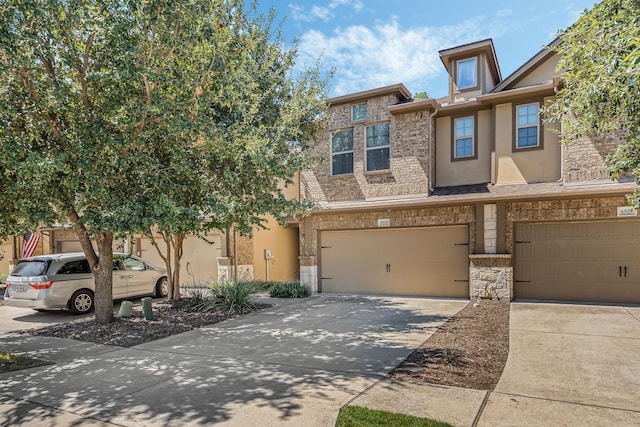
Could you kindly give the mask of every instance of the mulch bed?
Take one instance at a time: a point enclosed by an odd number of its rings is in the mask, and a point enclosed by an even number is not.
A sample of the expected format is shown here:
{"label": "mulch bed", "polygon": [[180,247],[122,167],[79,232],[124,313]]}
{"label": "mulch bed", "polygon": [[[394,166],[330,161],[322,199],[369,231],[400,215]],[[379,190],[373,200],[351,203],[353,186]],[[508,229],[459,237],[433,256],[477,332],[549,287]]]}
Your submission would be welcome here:
{"label": "mulch bed", "polygon": [[412,381],[484,390],[494,390],[506,363],[509,349],[509,302],[486,300],[477,303],[471,302],[447,322],[397,367],[389,373],[390,377]]}
{"label": "mulch bed", "polygon": [[[167,301],[153,302],[153,320],[148,321],[144,319],[141,306],[134,306],[132,316],[124,318],[115,317],[113,322],[105,325],[97,324],[93,317],[86,318],[50,326],[43,328],[30,330],[24,332],[32,335],[65,338],[100,344],[129,347],[156,340],[219,322],[237,316],[232,314],[217,312],[200,312],[192,310],[184,301]],[[271,306],[264,304],[258,304],[256,309],[263,309]]]}

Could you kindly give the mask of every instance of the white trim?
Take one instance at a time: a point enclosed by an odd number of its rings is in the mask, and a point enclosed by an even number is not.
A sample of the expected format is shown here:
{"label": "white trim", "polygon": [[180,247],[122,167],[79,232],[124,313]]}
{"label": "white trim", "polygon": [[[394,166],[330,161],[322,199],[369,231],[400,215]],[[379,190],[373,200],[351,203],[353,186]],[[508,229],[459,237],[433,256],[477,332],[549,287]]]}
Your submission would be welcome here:
{"label": "white trim", "polygon": [[[515,137],[515,146],[517,150],[531,148],[536,147],[540,147],[540,106],[538,102],[531,102],[533,103],[522,104],[516,105],[515,124],[516,128]],[[529,124],[523,125],[519,125],[518,121],[519,115],[519,109],[522,107],[528,107],[533,105],[537,106],[536,107],[536,121],[535,125]],[[532,145],[520,146],[519,133],[520,128],[521,129],[531,128],[535,126],[536,130],[536,144]]]}
{"label": "white trim", "polygon": [[[475,155],[475,143],[474,139],[475,131],[475,123],[474,116],[468,116],[464,117],[458,117],[454,119],[454,123],[453,130],[454,138],[453,157],[456,159],[464,159],[476,156]],[[468,139],[471,138],[471,147],[472,151],[470,155],[462,156],[457,156],[457,144],[458,140]],[[471,119],[471,135],[458,136],[456,123],[460,120],[466,120]]]}

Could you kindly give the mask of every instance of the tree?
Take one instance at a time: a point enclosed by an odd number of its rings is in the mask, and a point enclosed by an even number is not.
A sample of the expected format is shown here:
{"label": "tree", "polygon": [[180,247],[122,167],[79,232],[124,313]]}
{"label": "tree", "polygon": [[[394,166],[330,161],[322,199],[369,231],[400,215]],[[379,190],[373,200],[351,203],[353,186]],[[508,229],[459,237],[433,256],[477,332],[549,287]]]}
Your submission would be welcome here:
{"label": "tree", "polygon": [[[317,70],[307,70],[292,79],[291,74],[297,54],[297,46],[286,50],[278,30],[272,31],[274,12],[253,19],[237,7],[227,18],[213,45],[211,40],[198,41],[197,53],[210,49],[215,62],[202,64],[199,56],[179,55],[173,69],[193,70],[201,105],[200,111],[190,113],[191,126],[199,126],[200,130],[194,134],[198,138],[184,145],[183,129],[161,123],[158,137],[173,141],[168,151],[161,156],[162,168],[172,172],[167,176],[170,182],[156,181],[160,202],[150,216],[147,231],[166,266],[169,276],[169,298],[180,299],[180,264],[184,239],[190,234],[205,234],[213,228],[227,230],[233,226],[244,234],[249,234],[254,226],[261,226],[268,214],[284,222],[286,217],[299,211],[305,205],[296,200],[286,200],[282,193],[282,184],[291,184],[295,172],[309,167],[308,159],[302,153],[302,141],[308,141],[324,124],[324,90],[327,80],[321,80]],[[158,84],[157,78],[149,94],[154,98],[173,98],[173,81],[180,77],[164,71],[161,76],[168,81]],[[189,22],[182,18],[180,31],[192,42],[196,28],[190,28]],[[160,235],[163,244],[153,237],[155,231]],[[169,39],[177,39],[174,30]],[[173,188],[171,192],[162,192],[167,187]]]}
{"label": "tree", "polygon": [[[296,50],[287,50],[277,34],[270,34],[270,18],[247,14],[243,0],[184,2],[113,0],[7,0],[0,10],[0,121],[0,170],[3,176],[0,234],[41,223],[69,222],[74,227],[95,276],[96,321],[103,324],[112,320],[112,245],[114,236],[148,231],[156,225],[170,234],[178,235],[237,222],[245,227],[266,211],[279,215],[291,208],[276,192],[267,196],[260,185],[270,190],[274,181],[287,178],[304,160],[286,141],[300,141],[320,125],[323,83],[315,71],[304,72],[296,82],[289,75]],[[251,36],[266,34],[270,52],[281,52],[262,64],[250,48]],[[262,110],[269,103],[278,108]]]}
{"label": "tree", "polygon": [[[557,70],[567,70],[562,87],[558,93],[555,101],[546,111],[551,120],[562,121],[562,142],[568,143],[583,135],[598,135],[624,132],[627,136],[627,143],[620,146],[607,158],[612,176],[616,178],[625,172],[631,172],[640,179],[640,0],[604,0],[589,11],[585,11],[581,18],[568,29],[560,34],[561,41],[554,49],[561,57]],[[637,193],[632,199],[636,206],[640,205]]]}

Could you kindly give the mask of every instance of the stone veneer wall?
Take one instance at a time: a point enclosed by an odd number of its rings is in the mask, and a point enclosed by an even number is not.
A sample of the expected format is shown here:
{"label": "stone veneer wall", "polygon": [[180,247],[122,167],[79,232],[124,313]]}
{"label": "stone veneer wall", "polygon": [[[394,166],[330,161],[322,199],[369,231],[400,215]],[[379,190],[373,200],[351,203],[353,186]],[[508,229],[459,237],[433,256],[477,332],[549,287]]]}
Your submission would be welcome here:
{"label": "stone veneer wall", "polygon": [[619,132],[613,135],[593,137],[582,137],[564,146],[564,180],[569,183],[572,182],[606,180],[610,179],[609,173],[605,160],[605,156],[613,151],[619,145],[625,143],[627,134],[623,132]]}
{"label": "stone veneer wall", "polygon": [[617,207],[626,205],[626,200],[624,196],[619,197],[587,198],[582,199],[515,202],[506,204],[506,229],[505,233],[507,253],[513,253],[514,222],[531,221],[589,220],[600,219],[617,219]]}
{"label": "stone veneer wall", "polygon": [[500,299],[511,300],[512,296],[513,282],[513,273],[512,256],[509,254],[482,254],[478,255],[470,255],[470,267],[469,271],[470,285],[470,295],[472,299]]}

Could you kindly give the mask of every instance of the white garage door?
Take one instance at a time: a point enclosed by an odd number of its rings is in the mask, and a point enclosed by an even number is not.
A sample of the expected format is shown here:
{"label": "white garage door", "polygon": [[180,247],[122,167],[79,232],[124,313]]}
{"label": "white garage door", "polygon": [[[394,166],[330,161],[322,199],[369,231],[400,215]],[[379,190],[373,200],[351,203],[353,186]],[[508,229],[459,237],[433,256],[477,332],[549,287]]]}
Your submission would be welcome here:
{"label": "white garage door", "polygon": [[640,303],[640,220],[621,220],[619,221],[563,222],[517,224],[515,228],[515,274],[514,293],[516,299],[531,299],[606,302]]}
{"label": "white garage door", "polygon": [[468,265],[468,257],[469,247],[467,226],[447,226],[441,227],[346,231],[325,231],[320,233],[321,245],[321,273],[320,292],[405,295],[469,298]]}

